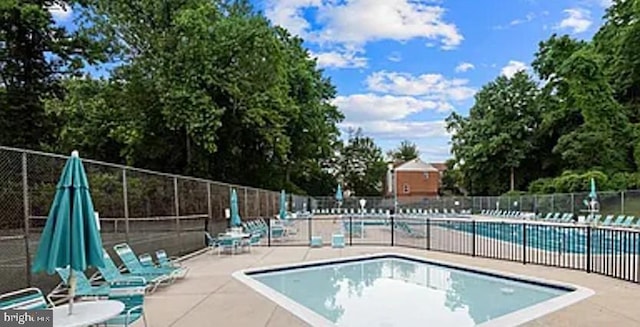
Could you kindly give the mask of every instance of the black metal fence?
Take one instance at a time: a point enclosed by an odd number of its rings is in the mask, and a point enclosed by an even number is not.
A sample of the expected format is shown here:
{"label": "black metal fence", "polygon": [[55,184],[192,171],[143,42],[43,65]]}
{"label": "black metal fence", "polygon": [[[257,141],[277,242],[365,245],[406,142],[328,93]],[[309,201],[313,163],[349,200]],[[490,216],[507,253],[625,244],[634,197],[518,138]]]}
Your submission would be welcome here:
{"label": "black metal fence", "polygon": [[[102,237],[105,248],[109,250],[117,243],[126,242],[140,253],[155,251],[162,248],[172,255],[180,255],[203,248],[203,231],[214,233],[224,230],[228,224],[225,210],[229,207],[230,189],[236,188],[240,213],[243,219],[276,215],[279,209],[280,192],[240,186],[196,178],[167,174],[107,163],[83,159],[85,169],[88,175],[94,207],[99,213]],[[52,289],[59,281],[58,277],[44,274],[31,274],[30,267],[55,192],[55,188],[67,156],[4,147],[0,148],[0,293],[29,286],[39,287],[45,291]],[[288,201],[290,211],[302,210],[314,202],[308,197],[290,195]]]}
{"label": "black metal fence", "polygon": [[324,246],[330,246],[333,234],[344,234],[346,246],[365,245],[406,247],[464,255],[578,270],[599,274],[636,283],[640,282],[640,230],[591,226],[587,225],[550,223],[530,221],[479,220],[459,218],[417,218],[383,217],[366,217],[354,215],[341,218],[323,217],[296,219],[288,229],[291,233],[281,238],[272,238],[270,231],[264,243],[268,246],[309,246],[312,236],[321,237]]}
{"label": "black metal fence", "polygon": [[[588,192],[581,193],[555,194],[535,194],[511,196],[472,196],[468,197],[460,196],[436,197],[424,198],[399,196],[398,201],[398,208],[407,208],[437,209],[441,211],[445,209],[470,210],[476,213],[485,210],[497,210],[531,212],[535,211],[544,213],[555,212],[583,214],[587,208],[583,202],[588,198]],[[600,210],[600,214],[620,214],[640,216],[640,190],[628,190],[624,191],[614,191],[598,192]],[[347,209],[360,209],[360,199],[366,199],[366,209],[389,209],[394,207],[394,199],[390,197],[362,197],[352,196],[344,199],[339,207]],[[332,197],[316,197],[314,209],[318,210],[338,208],[338,202]]]}

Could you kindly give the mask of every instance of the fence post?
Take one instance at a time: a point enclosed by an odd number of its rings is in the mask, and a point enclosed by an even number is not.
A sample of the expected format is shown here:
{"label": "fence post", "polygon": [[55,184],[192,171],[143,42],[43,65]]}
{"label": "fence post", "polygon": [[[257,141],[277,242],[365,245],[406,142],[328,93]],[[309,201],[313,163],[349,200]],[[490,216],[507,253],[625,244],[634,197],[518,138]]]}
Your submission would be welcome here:
{"label": "fence post", "polygon": [[126,169],[123,168],[122,171],[123,196],[123,211],[125,222],[125,238],[127,243],[130,244],[130,237],[129,235],[130,231],[129,220],[128,197],[128,187]]}
{"label": "fence post", "polygon": [[208,217],[207,222],[208,228],[204,228],[211,233],[213,229],[213,214],[212,209],[213,211],[211,196],[211,184],[212,183],[208,182],[206,183],[207,189],[207,207]]}
{"label": "fence post", "polygon": [[353,216],[350,215],[349,218],[349,245],[352,246],[353,244]]}
{"label": "fence post", "polygon": [[476,255],[476,219],[472,220],[472,256],[475,257]]}
{"label": "fence post", "polygon": [[520,212],[524,211],[522,209],[523,196],[521,195],[519,198],[519,208],[518,208]]}
{"label": "fence post", "polygon": [[244,198],[243,205],[244,211],[243,216],[246,220],[248,217],[248,202],[247,189],[248,188],[244,187]]}
{"label": "fence post", "polygon": [[390,218],[391,222],[391,246],[394,246],[395,242],[395,222],[395,213],[396,215],[395,211],[391,216]]}
{"label": "fence post", "polygon": [[592,229],[591,226],[587,226],[586,245],[586,253],[587,251],[586,258],[586,271],[587,273],[591,273],[591,233]]}
{"label": "fence post", "polygon": [[267,246],[270,247],[271,245],[271,218],[269,217],[268,216],[266,220],[267,222],[267,235],[268,233],[267,242]]}
{"label": "fence post", "polygon": [[256,211],[258,214],[256,216],[260,217],[260,190],[256,189],[256,201],[254,205],[253,206],[254,209],[258,209]]}
{"label": "fence post", "polygon": [[431,219],[429,218],[427,218],[426,223],[426,230],[427,228],[426,235],[427,243],[426,248],[427,250],[431,250]]}
{"label": "fence post", "polygon": [[571,212],[572,214],[575,213],[575,194],[573,193],[571,193]]}
{"label": "fence post", "polygon": [[30,221],[29,217],[30,213],[30,206],[28,184],[28,178],[27,153],[22,151],[22,173],[23,195],[24,228],[24,239],[26,267],[26,282],[28,286],[32,286],[31,281],[31,259],[29,246],[30,232]]}
{"label": "fence post", "polygon": [[180,216],[178,185],[178,181],[177,177],[173,177],[174,183],[174,204],[175,208],[176,224],[176,229],[178,240],[180,243],[180,249],[183,250],[180,230],[180,219],[179,214]]}
{"label": "fence post", "polygon": [[621,214],[624,214],[625,212],[625,192],[623,191],[621,191]]}
{"label": "fence post", "polygon": [[527,262],[527,224],[523,222],[521,223],[523,230],[522,229],[523,241],[522,248],[523,250],[522,254],[523,260],[523,264],[526,264]]}
{"label": "fence post", "polygon": [[312,219],[309,218],[307,219],[308,223],[308,243],[310,246],[312,239],[313,234],[312,230],[313,228]]}

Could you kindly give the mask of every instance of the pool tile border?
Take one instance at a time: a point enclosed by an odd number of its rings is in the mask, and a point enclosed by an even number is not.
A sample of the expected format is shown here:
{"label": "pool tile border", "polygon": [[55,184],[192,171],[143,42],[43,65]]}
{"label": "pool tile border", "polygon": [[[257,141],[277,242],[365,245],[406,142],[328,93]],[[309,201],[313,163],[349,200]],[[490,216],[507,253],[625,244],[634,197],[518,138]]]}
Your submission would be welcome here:
{"label": "pool tile border", "polygon": [[548,287],[570,291],[566,294],[522,309],[477,325],[479,327],[509,327],[523,324],[566,307],[583,300],[595,294],[593,290],[577,285],[534,277],[495,270],[436,260],[418,256],[391,252],[379,253],[295,263],[275,265],[245,269],[234,272],[232,276],[266,298],[277,304],[311,326],[320,327],[337,327],[334,323],[264,284],[251,277],[252,275],[335,264],[354,262],[382,258],[396,258],[453,269],[496,277]]}

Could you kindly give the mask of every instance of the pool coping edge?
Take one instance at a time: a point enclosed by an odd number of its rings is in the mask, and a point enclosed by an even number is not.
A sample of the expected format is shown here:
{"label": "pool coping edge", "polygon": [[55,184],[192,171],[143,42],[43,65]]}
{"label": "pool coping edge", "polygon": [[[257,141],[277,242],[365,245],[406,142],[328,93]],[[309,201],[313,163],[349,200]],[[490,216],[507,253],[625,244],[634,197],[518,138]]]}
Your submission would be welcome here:
{"label": "pool coping edge", "polygon": [[595,291],[575,284],[546,279],[537,277],[462,264],[413,255],[394,252],[379,252],[374,253],[291,263],[278,264],[261,267],[255,267],[239,270],[232,273],[233,277],[311,326],[320,327],[336,327],[337,325],[310,309],[296,302],[268,286],[254,279],[251,275],[287,270],[309,268],[316,266],[354,262],[370,259],[383,258],[397,258],[454,269],[522,282],[568,291],[568,293],[507,314],[477,325],[479,327],[504,327],[517,326],[534,320],[574,304],[594,295]]}

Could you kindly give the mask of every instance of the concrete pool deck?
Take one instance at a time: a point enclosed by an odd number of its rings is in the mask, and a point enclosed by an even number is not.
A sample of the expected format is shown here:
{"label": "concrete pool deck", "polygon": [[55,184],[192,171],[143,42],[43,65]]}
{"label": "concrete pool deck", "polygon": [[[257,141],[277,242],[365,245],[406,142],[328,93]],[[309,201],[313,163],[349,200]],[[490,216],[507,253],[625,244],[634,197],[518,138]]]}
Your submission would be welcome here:
{"label": "concrete pool deck", "polygon": [[[191,268],[185,279],[158,290],[146,298],[145,309],[149,325],[155,327],[170,326],[174,327],[223,326],[271,327],[308,326],[293,315],[232,277],[233,273],[242,269],[368,254],[393,252],[461,264],[569,283],[592,289],[596,293],[592,297],[528,323],[522,326],[640,326],[640,312],[637,308],[640,297],[640,285],[579,271],[487,259],[399,247],[354,246],[336,250],[328,247],[313,249],[302,246],[284,246],[280,247],[254,247],[251,253],[218,256],[209,252],[186,260],[183,264]],[[134,326],[143,326],[140,321]]]}

